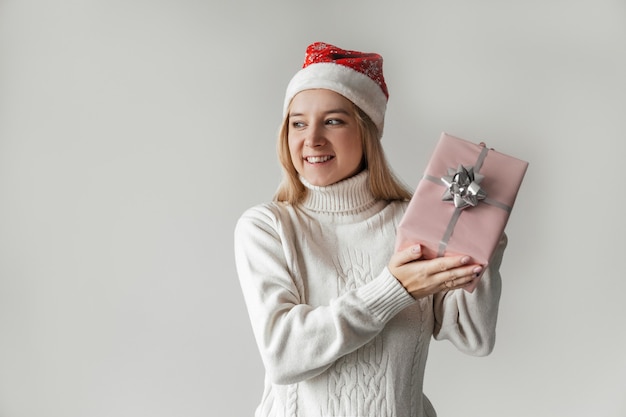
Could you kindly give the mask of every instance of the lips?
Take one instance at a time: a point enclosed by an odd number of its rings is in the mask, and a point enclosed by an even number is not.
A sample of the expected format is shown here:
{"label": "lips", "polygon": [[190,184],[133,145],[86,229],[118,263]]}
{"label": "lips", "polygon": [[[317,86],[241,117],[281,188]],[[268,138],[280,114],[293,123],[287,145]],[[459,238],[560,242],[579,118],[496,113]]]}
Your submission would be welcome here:
{"label": "lips", "polygon": [[304,158],[306,162],[313,164],[322,163],[326,162],[334,158],[333,156],[329,155],[326,155],[322,156],[309,156]]}

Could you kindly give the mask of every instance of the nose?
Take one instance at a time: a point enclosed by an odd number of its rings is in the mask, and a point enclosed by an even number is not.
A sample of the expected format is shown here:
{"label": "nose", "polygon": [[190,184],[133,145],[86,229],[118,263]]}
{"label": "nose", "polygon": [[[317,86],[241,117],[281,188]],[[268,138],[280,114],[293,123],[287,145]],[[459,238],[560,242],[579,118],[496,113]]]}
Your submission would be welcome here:
{"label": "nose", "polygon": [[324,134],[323,127],[316,123],[309,126],[306,137],[305,142],[305,146],[310,147],[316,147],[324,145],[326,141]]}

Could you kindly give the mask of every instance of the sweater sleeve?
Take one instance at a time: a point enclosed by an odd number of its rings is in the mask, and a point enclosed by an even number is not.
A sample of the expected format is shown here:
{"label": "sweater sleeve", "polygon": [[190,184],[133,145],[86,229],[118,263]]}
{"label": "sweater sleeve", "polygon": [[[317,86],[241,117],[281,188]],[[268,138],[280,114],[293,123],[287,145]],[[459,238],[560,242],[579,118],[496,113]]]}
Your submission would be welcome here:
{"label": "sweater sleeve", "polygon": [[471,293],[463,290],[458,290],[435,294],[433,305],[435,318],[434,339],[439,340],[447,339],[463,352],[475,356],[485,356],[492,352],[495,342],[496,326],[501,289],[501,278],[499,270],[508,238],[503,234],[495,253],[475,290]]}
{"label": "sweater sleeve", "polygon": [[291,274],[280,233],[280,226],[272,212],[268,210],[250,209],[240,218],[235,228],[235,258],[237,271],[257,344],[267,373],[272,382],[278,384],[288,384],[298,382],[318,375],[329,367],[339,358],[361,347],[377,335],[391,318],[415,301],[386,268],[369,283],[331,300],[328,305],[315,307],[303,303],[296,279]]}

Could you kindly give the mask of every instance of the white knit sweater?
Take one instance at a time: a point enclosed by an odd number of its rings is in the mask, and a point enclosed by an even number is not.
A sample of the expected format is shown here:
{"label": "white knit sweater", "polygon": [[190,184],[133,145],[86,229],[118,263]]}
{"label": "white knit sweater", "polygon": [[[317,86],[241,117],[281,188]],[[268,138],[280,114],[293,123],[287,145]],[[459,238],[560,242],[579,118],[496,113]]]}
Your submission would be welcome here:
{"label": "white knit sweater", "polygon": [[393,252],[396,229],[408,203],[376,201],[368,189],[368,171],[364,172],[326,188],[304,184],[308,187],[307,199],[299,206],[276,203],[263,204],[247,210],[240,218],[235,229],[235,253],[237,269],[256,341],[266,370],[265,389],[255,417],[410,417],[435,416],[435,410],[422,392],[424,371],[431,337],[449,340],[462,351],[474,355],[487,355],[493,347],[501,283],[498,270],[506,242],[504,238],[488,269],[473,293],[458,290],[416,301],[392,275],[386,267]]}

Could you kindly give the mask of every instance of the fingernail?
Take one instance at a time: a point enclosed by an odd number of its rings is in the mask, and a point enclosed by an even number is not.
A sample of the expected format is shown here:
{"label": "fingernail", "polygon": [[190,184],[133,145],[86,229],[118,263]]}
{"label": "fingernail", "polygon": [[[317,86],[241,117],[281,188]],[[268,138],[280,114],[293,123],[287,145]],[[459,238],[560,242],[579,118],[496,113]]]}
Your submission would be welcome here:
{"label": "fingernail", "polygon": [[412,247],[411,251],[413,252],[411,253],[420,253],[421,251],[421,246],[419,245]]}
{"label": "fingernail", "polygon": [[464,256],[461,260],[462,265],[463,264],[467,264],[470,260],[470,257],[468,256]]}
{"label": "fingernail", "polygon": [[478,266],[473,269],[473,271],[476,277],[477,276],[482,272],[482,267]]}

